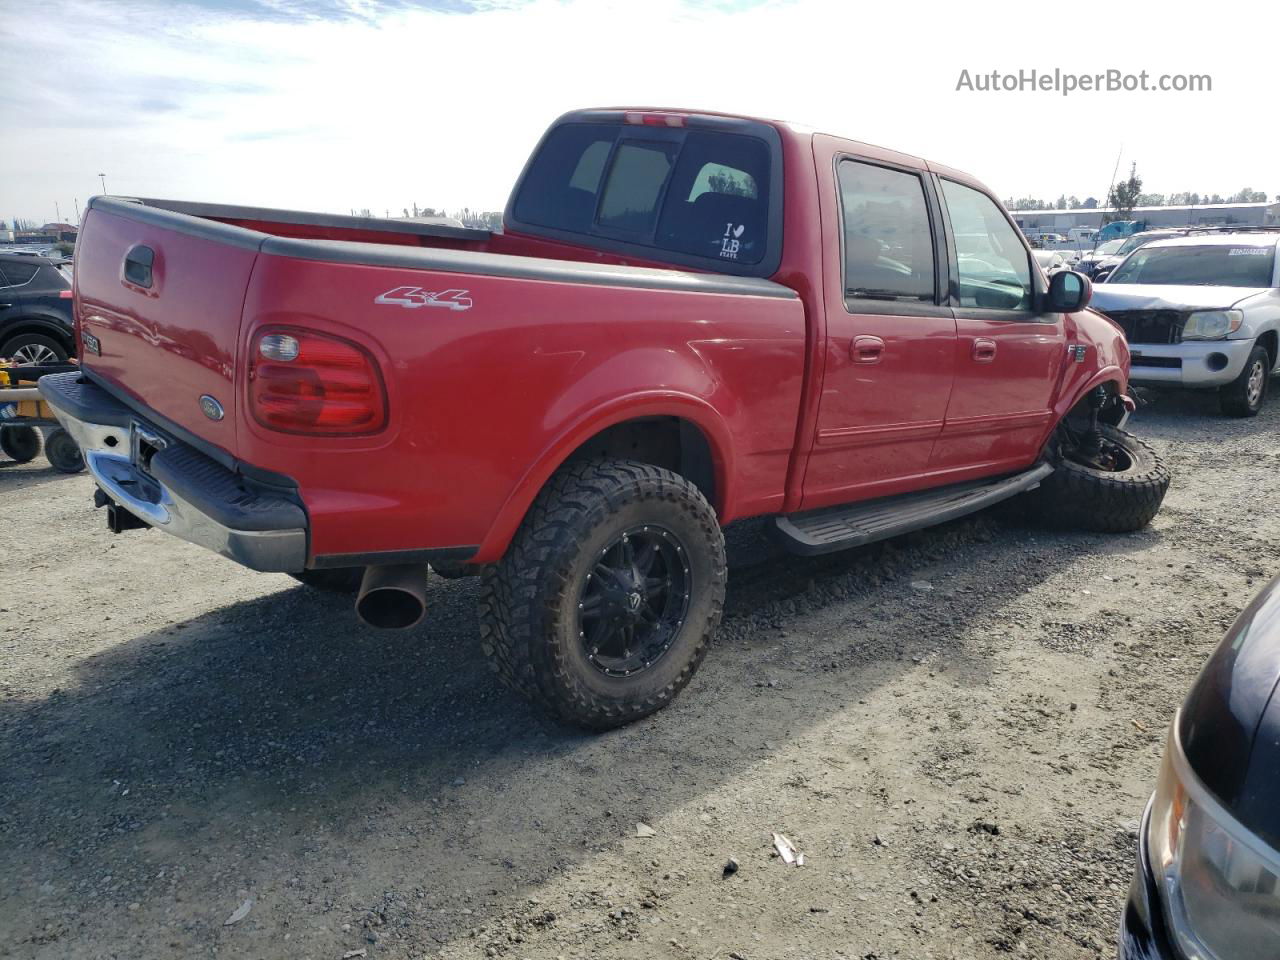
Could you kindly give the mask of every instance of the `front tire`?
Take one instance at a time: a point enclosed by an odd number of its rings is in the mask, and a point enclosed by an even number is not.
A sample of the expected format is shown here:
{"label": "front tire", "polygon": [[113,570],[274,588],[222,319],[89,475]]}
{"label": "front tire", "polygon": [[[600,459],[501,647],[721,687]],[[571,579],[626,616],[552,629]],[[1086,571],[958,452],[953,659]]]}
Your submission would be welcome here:
{"label": "front tire", "polygon": [[1107,468],[1073,459],[1064,437],[1057,443],[1055,470],[1032,495],[1041,515],[1059,525],[1101,532],[1132,532],[1146,527],[1158,512],[1170,484],[1170,472],[1163,460],[1147,443],[1116,427],[1100,424],[1098,428]]}
{"label": "front tire", "polygon": [[666,706],[692,678],[720,621],[727,574],[723,535],[713,508],[693,484],[674,472],[641,462],[613,460],[570,463],[555,475],[535,501],[503,559],[482,573],[480,619],[482,648],[502,681],[554,718],[589,729],[604,730],[634,721]]}
{"label": "front tire", "polygon": [[1251,352],[1241,373],[1235,380],[1220,389],[1219,396],[1221,410],[1225,415],[1244,418],[1257,416],[1265,401],[1268,389],[1271,366],[1270,356],[1264,346],[1255,345]]}

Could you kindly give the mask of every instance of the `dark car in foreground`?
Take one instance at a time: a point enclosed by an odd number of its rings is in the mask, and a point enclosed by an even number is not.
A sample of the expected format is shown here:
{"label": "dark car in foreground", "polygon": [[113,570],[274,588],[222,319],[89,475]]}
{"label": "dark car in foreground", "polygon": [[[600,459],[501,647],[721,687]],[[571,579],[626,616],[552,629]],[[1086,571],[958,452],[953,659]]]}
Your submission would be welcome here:
{"label": "dark car in foreground", "polygon": [[1137,869],[1121,924],[1119,956],[1122,960],[1272,960],[1280,956],[1280,694],[1280,582],[1278,578],[1262,591],[1238,619],[1209,660],[1171,726],[1158,784],[1141,823]]}
{"label": "dark car in foreground", "polygon": [[46,257],[14,252],[0,252],[0,358],[13,358],[25,363],[62,363],[75,354],[71,307],[72,287],[69,262],[64,264]]}

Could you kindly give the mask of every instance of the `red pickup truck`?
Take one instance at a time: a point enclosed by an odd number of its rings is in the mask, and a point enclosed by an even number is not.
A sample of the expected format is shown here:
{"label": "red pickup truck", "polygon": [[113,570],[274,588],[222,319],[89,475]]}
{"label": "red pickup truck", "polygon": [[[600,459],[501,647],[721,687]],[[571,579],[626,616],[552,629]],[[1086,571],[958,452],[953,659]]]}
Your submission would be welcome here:
{"label": "red pickup truck", "polygon": [[720,619],[726,576],[723,524],[765,514],[780,541],[801,555],[839,550],[948,520],[1026,491],[1058,521],[1098,530],[1136,530],[1155,516],[1169,482],[1166,467],[1149,447],[1123,431],[1130,354],[1120,329],[1087,307],[1089,281],[1065,270],[1048,281],[994,194],[966,174],[900,153],[767,120],[642,108],[571,112],[542,139],[513,192],[501,232],[229,206],[106,197],[92,199],[80,234],[74,294],[81,372],[42,379],[42,392],[82,448],[113,531],[149,525],[263,571],[284,571],[313,586],[358,590],[357,612],[375,626],[406,627],[422,619],[428,570],[482,575],[481,642],[502,680],[560,718],[595,729],[615,726],[662,708],[690,680]]}

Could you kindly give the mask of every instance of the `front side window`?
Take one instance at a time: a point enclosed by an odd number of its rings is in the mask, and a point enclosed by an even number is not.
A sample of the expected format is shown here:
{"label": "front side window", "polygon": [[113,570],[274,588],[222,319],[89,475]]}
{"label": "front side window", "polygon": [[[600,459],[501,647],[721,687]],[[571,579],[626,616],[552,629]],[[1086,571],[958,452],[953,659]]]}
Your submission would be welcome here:
{"label": "front side window", "polygon": [[1198,285],[1267,288],[1272,286],[1275,252],[1275,246],[1206,245],[1194,246],[1142,247],[1125,260],[1108,278],[1107,283]]}
{"label": "front side window", "polygon": [[919,175],[852,160],[842,160],[838,168],[843,227],[845,297],[933,303],[935,299],[935,274],[933,238],[923,184]]}
{"label": "front side window", "polygon": [[752,135],[669,128],[654,131],[631,124],[567,122],[551,132],[534,158],[513,207],[516,221],[553,230],[602,237],[712,261],[750,267],[763,262],[769,249],[771,153],[766,141]]}
{"label": "front side window", "polygon": [[983,193],[943,178],[942,189],[955,239],[960,305],[964,307],[1025,311],[1031,308],[1033,291],[1027,252],[1016,232],[996,203]]}

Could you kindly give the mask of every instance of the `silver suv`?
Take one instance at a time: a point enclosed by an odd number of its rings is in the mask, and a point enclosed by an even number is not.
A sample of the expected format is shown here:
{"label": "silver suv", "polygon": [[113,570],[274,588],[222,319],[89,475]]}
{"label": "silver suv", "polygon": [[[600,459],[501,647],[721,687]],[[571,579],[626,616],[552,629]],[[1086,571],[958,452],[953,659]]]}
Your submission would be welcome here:
{"label": "silver suv", "polygon": [[1257,415],[1265,399],[1270,378],[1280,360],[1280,239],[1279,231],[1188,236],[1151,242],[1130,254],[1095,291],[1090,304],[1124,328],[1132,352],[1131,376],[1134,381],[1219,389],[1223,413],[1244,417]]}

